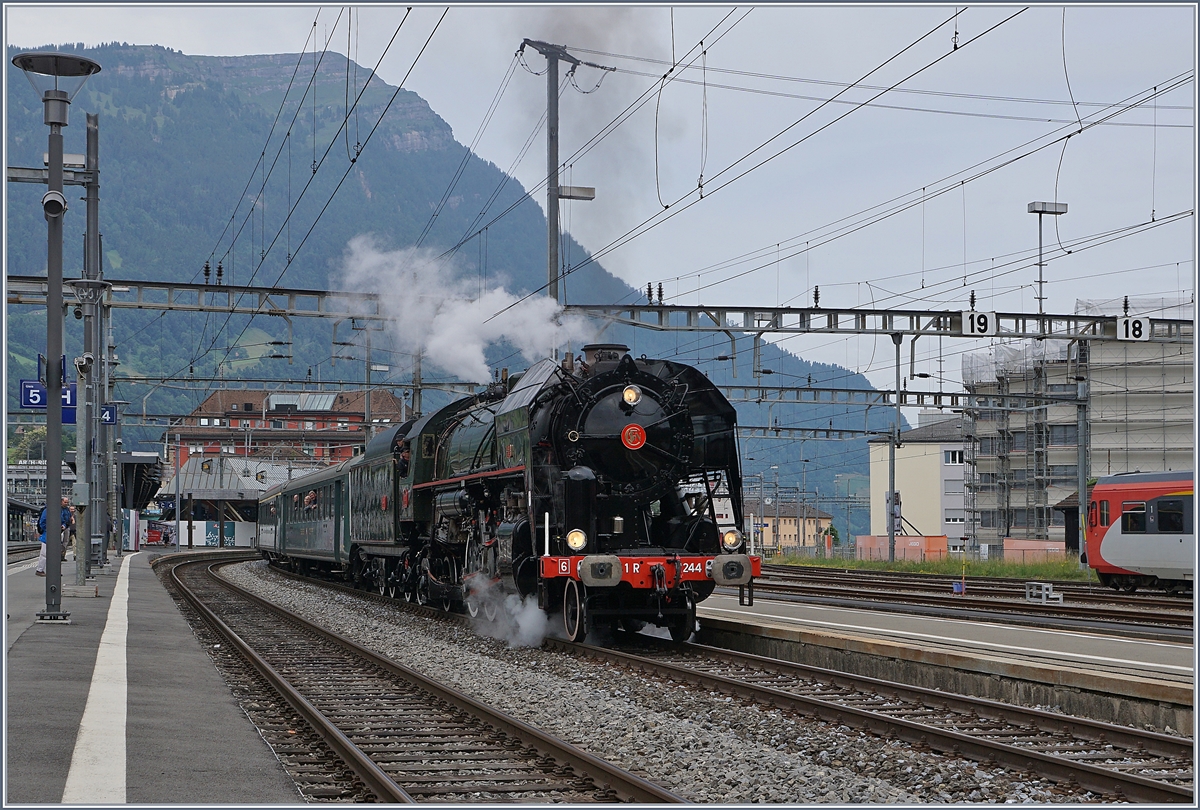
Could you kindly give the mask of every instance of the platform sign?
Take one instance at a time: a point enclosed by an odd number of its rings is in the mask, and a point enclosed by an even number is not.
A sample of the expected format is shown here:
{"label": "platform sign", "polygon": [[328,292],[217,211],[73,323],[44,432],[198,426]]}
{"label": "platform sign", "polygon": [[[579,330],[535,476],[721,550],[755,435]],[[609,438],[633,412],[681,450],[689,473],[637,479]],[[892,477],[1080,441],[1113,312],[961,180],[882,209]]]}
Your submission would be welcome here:
{"label": "platform sign", "polygon": [[1117,321],[1117,338],[1121,341],[1149,341],[1151,334],[1150,318],[1140,317],[1119,317]]}
{"label": "platform sign", "polygon": [[[20,380],[20,409],[45,409],[47,405],[47,393],[46,386],[37,380]],[[74,410],[76,403],[76,383],[71,383],[61,389],[62,406],[64,410],[68,408]]]}
{"label": "platform sign", "polygon": [[962,334],[966,336],[991,336],[997,334],[997,327],[996,316],[994,312],[961,311],[962,323]]}
{"label": "platform sign", "polygon": [[101,423],[107,425],[116,425],[118,420],[117,406],[111,404],[101,405]]}
{"label": "platform sign", "polygon": [[[45,410],[48,397],[46,388],[39,380],[20,380],[20,405],[21,409]],[[62,424],[67,425],[76,424],[76,384],[72,383],[61,390],[62,404]]]}

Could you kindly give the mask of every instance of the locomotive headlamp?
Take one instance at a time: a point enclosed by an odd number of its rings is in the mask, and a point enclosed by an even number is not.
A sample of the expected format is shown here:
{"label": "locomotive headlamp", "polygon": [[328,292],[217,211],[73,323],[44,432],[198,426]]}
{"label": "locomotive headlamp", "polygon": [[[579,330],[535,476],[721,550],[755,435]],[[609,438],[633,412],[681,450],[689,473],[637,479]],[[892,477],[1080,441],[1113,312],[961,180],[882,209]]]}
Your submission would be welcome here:
{"label": "locomotive headlamp", "polygon": [[731,529],[724,532],[722,536],[722,544],[725,549],[731,551],[737,548],[742,543],[742,535],[737,530]]}
{"label": "locomotive headlamp", "polygon": [[580,551],[587,545],[587,537],[585,532],[579,529],[575,529],[568,532],[566,539],[568,547],[573,551]]}
{"label": "locomotive headlamp", "polygon": [[631,406],[637,405],[640,401],[642,397],[642,391],[637,385],[629,385],[624,388],[622,396],[625,403]]}

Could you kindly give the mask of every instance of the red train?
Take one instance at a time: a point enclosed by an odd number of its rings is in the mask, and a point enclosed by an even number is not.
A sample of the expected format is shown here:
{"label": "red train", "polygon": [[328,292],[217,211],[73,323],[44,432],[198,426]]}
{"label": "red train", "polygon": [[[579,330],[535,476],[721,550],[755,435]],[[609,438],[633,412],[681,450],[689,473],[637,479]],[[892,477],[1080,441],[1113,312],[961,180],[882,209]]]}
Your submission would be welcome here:
{"label": "red train", "polygon": [[1140,588],[1160,588],[1172,593],[1192,592],[1195,564],[1193,472],[1126,473],[1101,478],[1091,490],[1086,535],[1087,560],[1103,584],[1114,589],[1133,592]]}

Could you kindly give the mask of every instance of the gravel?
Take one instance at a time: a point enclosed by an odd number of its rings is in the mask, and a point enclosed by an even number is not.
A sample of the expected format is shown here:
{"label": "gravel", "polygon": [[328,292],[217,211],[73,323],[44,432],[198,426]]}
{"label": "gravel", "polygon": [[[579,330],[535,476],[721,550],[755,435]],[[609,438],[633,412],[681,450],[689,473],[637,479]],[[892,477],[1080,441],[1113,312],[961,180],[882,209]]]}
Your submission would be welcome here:
{"label": "gravel", "polygon": [[1101,797],[1013,771],[915,749],[910,743],[884,740],[856,730],[733,699],[726,695],[535,647],[558,623],[548,623],[542,611],[508,597],[509,639],[485,637],[466,627],[433,621],[406,612],[279,576],[262,561],[223,568],[228,580],[356,642],[654,782],[695,803],[913,803],[917,802],[1026,803],[1098,801]]}

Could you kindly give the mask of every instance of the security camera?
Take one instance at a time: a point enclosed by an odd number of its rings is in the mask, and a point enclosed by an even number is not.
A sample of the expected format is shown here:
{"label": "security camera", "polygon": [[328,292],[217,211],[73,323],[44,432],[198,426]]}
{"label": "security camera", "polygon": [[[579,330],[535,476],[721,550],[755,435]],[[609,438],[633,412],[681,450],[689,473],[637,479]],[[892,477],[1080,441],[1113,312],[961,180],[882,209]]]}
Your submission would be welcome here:
{"label": "security camera", "polygon": [[74,363],[80,373],[85,375],[90,373],[94,360],[94,356],[90,353],[85,353],[80,357],[75,358]]}
{"label": "security camera", "polygon": [[83,312],[81,306],[76,306],[73,311],[74,317],[78,320],[83,319]]}
{"label": "security camera", "polygon": [[61,217],[67,208],[66,200],[63,194],[58,191],[52,190],[46,192],[42,199],[42,205],[46,218],[56,218]]}

